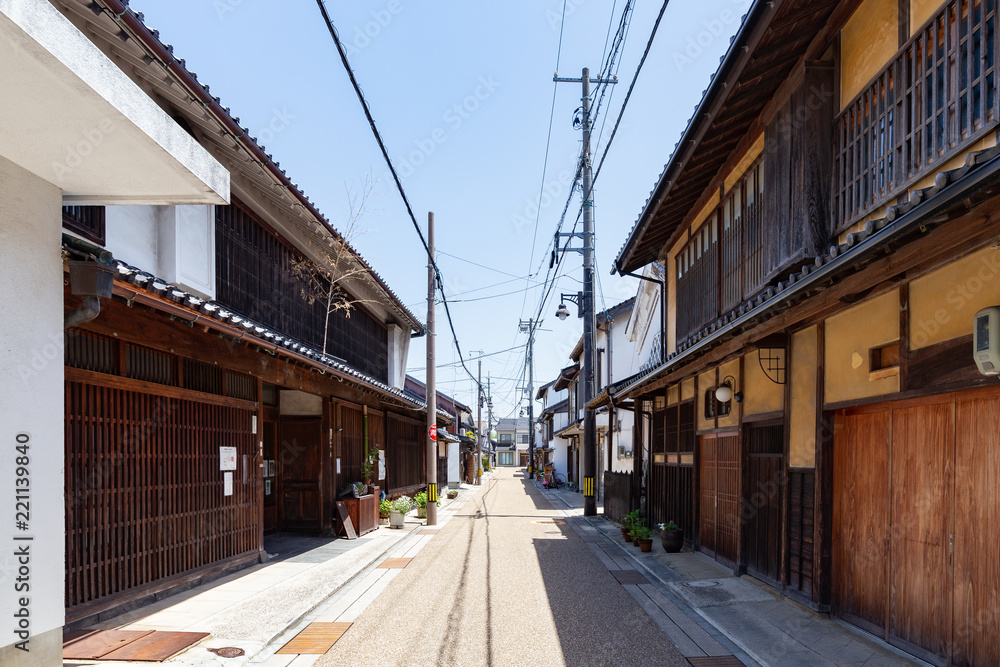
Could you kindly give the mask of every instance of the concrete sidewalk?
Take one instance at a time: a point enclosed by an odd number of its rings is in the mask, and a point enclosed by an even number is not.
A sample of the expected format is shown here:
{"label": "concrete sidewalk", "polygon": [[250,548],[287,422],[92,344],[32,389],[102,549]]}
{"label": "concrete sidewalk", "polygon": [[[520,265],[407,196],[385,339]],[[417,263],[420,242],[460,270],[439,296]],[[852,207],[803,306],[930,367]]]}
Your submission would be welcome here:
{"label": "concrete sidewalk", "polygon": [[[164,665],[239,665],[266,661],[292,636],[307,623],[320,617],[335,602],[350,598],[352,604],[362,598],[370,602],[398,571],[376,569],[387,559],[418,550],[436,529],[429,527],[411,511],[402,530],[392,530],[385,526],[355,540],[324,538],[280,538],[267,541],[273,560],[235,573],[86,628],[100,630],[160,630],[210,633],[209,637],[172,657]],[[457,499],[442,499],[438,513],[439,525],[445,522],[485,487],[462,484]],[[106,667],[147,664],[135,662],[68,660],[63,665]],[[281,656],[272,664],[297,666],[311,663],[315,656]],[[207,649],[223,647],[241,648],[246,654],[235,658],[221,658]]]}
{"label": "concrete sidewalk", "polygon": [[656,539],[652,553],[644,553],[623,539],[618,526],[604,518],[598,506],[598,517],[583,517],[583,494],[567,489],[542,491],[544,497],[583,523],[585,533],[601,536],[599,540],[589,540],[592,548],[611,570],[614,566],[633,568],[643,573],[654,585],[635,586],[630,592],[689,659],[715,654],[705,636],[726,638],[720,643],[738,647],[734,654],[745,664],[792,667],[923,665],[927,664],[847,624],[803,607],[749,576],[735,577],[733,571],[701,553],[666,554]]}

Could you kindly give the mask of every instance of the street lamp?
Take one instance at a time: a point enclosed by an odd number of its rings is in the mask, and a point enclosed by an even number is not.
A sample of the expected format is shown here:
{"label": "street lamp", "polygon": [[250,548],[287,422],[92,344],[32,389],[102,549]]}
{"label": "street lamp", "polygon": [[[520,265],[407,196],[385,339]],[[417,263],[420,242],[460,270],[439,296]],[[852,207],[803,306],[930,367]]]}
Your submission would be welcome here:
{"label": "street lamp", "polygon": [[561,302],[555,314],[557,318],[563,321],[569,317],[570,313],[565,304],[566,300],[576,304],[578,308],[577,318],[583,318],[583,292],[579,292],[575,294],[561,294]]}

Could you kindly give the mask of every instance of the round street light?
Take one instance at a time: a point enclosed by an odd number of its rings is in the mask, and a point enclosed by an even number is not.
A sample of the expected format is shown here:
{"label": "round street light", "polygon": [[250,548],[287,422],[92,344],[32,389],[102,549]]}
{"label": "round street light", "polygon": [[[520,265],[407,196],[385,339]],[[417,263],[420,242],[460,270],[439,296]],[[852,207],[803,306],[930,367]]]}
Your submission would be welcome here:
{"label": "round street light", "polygon": [[560,320],[565,320],[570,314],[565,304],[566,303],[560,303],[557,310],[555,314]]}

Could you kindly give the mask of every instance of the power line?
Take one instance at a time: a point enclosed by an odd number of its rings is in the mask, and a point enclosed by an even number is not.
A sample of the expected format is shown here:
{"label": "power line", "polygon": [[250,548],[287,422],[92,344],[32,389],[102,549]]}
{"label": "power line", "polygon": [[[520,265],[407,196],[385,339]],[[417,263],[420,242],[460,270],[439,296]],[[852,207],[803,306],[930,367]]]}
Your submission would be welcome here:
{"label": "power line", "polygon": [[472,261],[466,258],[438,250],[438,254],[450,257],[478,267],[518,279],[530,278],[531,274],[524,276],[517,276],[514,274],[507,272],[485,265]]}
{"label": "power line", "polygon": [[476,382],[481,393],[482,389],[475,377],[465,364],[442,283],[440,270],[432,254],[404,190],[402,184],[389,156],[383,140],[373,118],[366,100],[348,60],[338,34],[326,9],[324,0],[316,0],[322,15],[339,54],[343,65],[348,75],[354,90],[362,106],[372,132],[377,142],[414,227],[434,270],[436,284],[441,291],[442,299],[450,330],[464,370]]}
{"label": "power line", "polygon": [[592,183],[592,189],[598,178],[612,143],[615,137],[621,121],[639,75],[648,55],[662,18],[669,3],[669,0],[664,0],[655,22],[646,46],[631,82],[613,129],[594,175]]}
{"label": "power line", "polygon": [[[543,162],[539,196],[539,205],[544,193],[547,165],[549,154],[557,93],[557,83],[553,81],[553,90],[546,144]],[[560,28],[555,69],[557,73],[561,60],[561,48],[564,31],[566,8],[568,0],[564,0]],[[541,210],[540,204],[536,209],[536,217],[533,228],[533,235],[528,267],[529,272],[534,261],[534,252],[537,240],[537,233]],[[523,317],[524,307],[526,302],[528,289],[527,284],[522,301],[521,313]]]}

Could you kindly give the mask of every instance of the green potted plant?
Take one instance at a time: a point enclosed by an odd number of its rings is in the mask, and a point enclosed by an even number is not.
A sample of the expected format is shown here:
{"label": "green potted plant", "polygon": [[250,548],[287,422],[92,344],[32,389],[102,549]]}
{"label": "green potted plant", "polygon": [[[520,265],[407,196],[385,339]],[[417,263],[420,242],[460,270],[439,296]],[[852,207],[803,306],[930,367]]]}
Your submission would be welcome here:
{"label": "green potted plant", "polygon": [[417,509],[417,518],[426,518],[427,496],[426,492],[421,491],[414,495],[413,502]]}
{"label": "green potted plant", "polygon": [[403,528],[405,514],[409,512],[412,507],[412,501],[409,497],[404,495],[393,501],[391,506],[389,528]]}
{"label": "green potted plant", "polygon": [[392,509],[392,503],[387,499],[382,499],[379,504],[379,521],[380,525],[384,525],[388,524],[390,513]]}
{"label": "green potted plant", "polygon": [[458,495],[458,491],[453,489],[448,491],[447,494],[448,499],[453,500],[451,499],[456,499]]}
{"label": "green potted plant", "polygon": [[640,521],[639,510],[637,509],[621,517],[622,527],[621,529],[622,535],[626,542],[632,543],[632,530],[636,522]]}
{"label": "green potted plant", "polygon": [[683,531],[673,520],[665,523],[660,523],[661,537],[661,542],[664,548],[667,553],[677,553],[682,550],[684,536]]}
{"label": "green potted plant", "polygon": [[640,525],[636,527],[634,534],[634,540],[637,544],[642,552],[650,552],[652,547],[651,529],[644,525]]}

